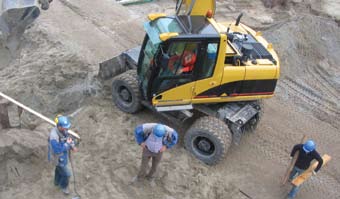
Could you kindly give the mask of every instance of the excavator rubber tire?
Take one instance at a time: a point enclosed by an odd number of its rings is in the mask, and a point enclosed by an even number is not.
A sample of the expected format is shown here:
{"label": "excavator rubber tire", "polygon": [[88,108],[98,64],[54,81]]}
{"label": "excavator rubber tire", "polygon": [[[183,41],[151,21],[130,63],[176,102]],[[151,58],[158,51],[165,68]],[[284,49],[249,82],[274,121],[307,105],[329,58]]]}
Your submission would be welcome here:
{"label": "excavator rubber tire", "polygon": [[224,158],[230,146],[231,146],[232,136],[227,124],[217,118],[209,116],[203,116],[195,121],[194,123],[186,133],[184,139],[185,148],[191,152],[197,158],[205,163],[209,165],[214,165]]}
{"label": "excavator rubber tire", "polygon": [[49,9],[49,5],[51,1],[47,0],[39,0],[39,1],[41,5],[41,9],[44,10],[48,10]]}
{"label": "excavator rubber tire", "polygon": [[252,104],[255,106],[261,107],[258,113],[250,120],[245,124],[244,129],[247,132],[251,133],[255,132],[261,120],[264,113],[264,107],[262,99],[257,101]]}
{"label": "excavator rubber tire", "polygon": [[140,91],[138,87],[137,75],[137,71],[135,70],[129,70],[125,72],[114,78],[113,82],[112,83],[112,99],[116,106],[123,111],[129,113],[135,113],[141,110],[142,109],[141,98],[142,100]]}

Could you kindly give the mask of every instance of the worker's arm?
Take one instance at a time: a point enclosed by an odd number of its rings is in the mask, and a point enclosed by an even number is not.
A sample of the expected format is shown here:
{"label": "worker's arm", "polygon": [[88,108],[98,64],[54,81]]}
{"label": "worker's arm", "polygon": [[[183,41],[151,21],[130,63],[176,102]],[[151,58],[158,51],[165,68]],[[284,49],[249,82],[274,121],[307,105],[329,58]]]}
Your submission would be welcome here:
{"label": "worker's arm", "polygon": [[168,149],[171,148],[176,144],[177,144],[178,140],[178,133],[174,130],[170,133],[170,137],[171,136],[169,140],[167,138],[164,142],[164,144]]}
{"label": "worker's arm", "polygon": [[71,138],[70,148],[73,152],[77,152],[78,150],[78,148],[76,146],[75,141]]}
{"label": "worker's arm", "polygon": [[151,133],[154,126],[158,124],[156,123],[146,123],[142,125],[138,125],[135,129],[135,137],[136,141],[139,145],[143,143],[150,134]]}
{"label": "worker's arm", "polygon": [[170,57],[168,64],[168,68],[170,71],[174,71],[180,63],[180,56],[176,55],[174,55]]}
{"label": "worker's arm", "polygon": [[323,163],[323,159],[321,157],[318,152],[314,151],[315,155],[314,155],[316,160],[318,161],[318,164],[315,170],[313,171],[318,172],[319,171]]}
{"label": "worker's arm", "polygon": [[189,66],[184,66],[181,70],[180,68],[181,73],[188,73],[192,71],[194,66],[195,65],[187,65]]}
{"label": "worker's arm", "polygon": [[60,154],[64,152],[65,151],[69,150],[71,146],[69,145],[71,144],[65,143],[61,143],[59,142],[55,139],[51,139],[50,141],[52,148],[54,154]]}
{"label": "worker's arm", "polygon": [[138,125],[135,129],[135,137],[136,141],[139,145],[144,142],[144,138],[143,125]]}
{"label": "worker's arm", "polygon": [[295,154],[302,146],[301,144],[298,144],[294,146],[291,152],[290,157],[293,157]]}

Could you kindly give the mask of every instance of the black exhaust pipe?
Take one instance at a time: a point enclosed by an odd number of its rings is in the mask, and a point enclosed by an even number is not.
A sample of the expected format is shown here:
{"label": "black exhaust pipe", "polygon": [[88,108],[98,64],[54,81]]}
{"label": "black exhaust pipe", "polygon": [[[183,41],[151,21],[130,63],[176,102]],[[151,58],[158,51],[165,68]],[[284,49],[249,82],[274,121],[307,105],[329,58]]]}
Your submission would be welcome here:
{"label": "black exhaust pipe", "polygon": [[243,15],[243,13],[240,13],[236,20],[236,21],[235,25],[238,26],[240,22],[241,18]]}

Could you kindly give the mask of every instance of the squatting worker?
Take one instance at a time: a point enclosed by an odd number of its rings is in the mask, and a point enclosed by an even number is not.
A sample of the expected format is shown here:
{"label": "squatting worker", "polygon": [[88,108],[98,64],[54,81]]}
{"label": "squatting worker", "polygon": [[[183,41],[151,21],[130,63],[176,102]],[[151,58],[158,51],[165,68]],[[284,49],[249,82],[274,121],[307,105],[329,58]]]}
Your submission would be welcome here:
{"label": "squatting worker", "polygon": [[68,154],[70,150],[77,151],[74,142],[70,136],[69,138],[68,130],[71,126],[69,118],[65,116],[57,116],[56,120],[55,118],[56,126],[51,131],[48,139],[49,143],[48,157],[49,161],[52,161],[56,167],[55,166],[55,171],[54,184],[62,189],[63,194],[69,194],[68,186],[71,173],[68,167],[67,168],[68,162]]}
{"label": "squatting worker", "polygon": [[[299,154],[297,160],[291,173],[289,179],[292,180],[309,168],[311,161],[315,159],[316,160],[318,161],[318,164],[316,168],[313,172],[314,175],[318,172],[321,167],[323,163],[323,161],[321,157],[317,151],[316,150],[316,145],[314,141],[313,140],[309,140],[302,144],[298,144],[294,146],[291,152],[290,157],[294,157],[295,153],[299,151]],[[294,199],[300,187],[298,186],[293,186],[293,187],[288,195],[288,199]]]}
{"label": "squatting worker", "polygon": [[[162,157],[163,152],[172,147],[176,144],[178,140],[178,136],[177,132],[173,129],[165,125],[156,123],[146,123],[142,125],[138,125],[135,129],[135,134],[136,142],[143,148],[142,159],[140,170],[137,176],[133,178],[132,182],[145,178],[152,180]],[[148,164],[150,159],[152,159],[152,165],[150,171],[147,173]]]}

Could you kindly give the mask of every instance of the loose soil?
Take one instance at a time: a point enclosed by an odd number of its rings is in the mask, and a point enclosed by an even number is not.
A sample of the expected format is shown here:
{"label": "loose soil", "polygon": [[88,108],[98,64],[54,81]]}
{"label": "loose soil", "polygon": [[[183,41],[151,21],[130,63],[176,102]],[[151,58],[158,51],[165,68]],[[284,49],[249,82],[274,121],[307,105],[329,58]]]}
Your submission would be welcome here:
{"label": "loose soil", "polygon": [[[282,186],[280,182],[289,161],[289,154],[292,146],[298,142],[303,134],[316,140],[318,151],[322,154],[326,153],[332,156],[330,163],[313,178],[304,184],[297,198],[304,199],[317,199],[321,198],[336,199],[340,198],[340,164],[340,136],[339,132],[340,100],[340,31],[333,8],[340,5],[334,1],[325,1],[323,8],[318,1],[288,1],[285,7],[276,6],[272,9],[265,8],[261,0],[217,1],[217,20],[234,20],[240,12],[246,13],[241,21],[257,30],[263,31],[266,39],[272,42],[280,57],[281,75],[274,97],[264,101],[265,107],[264,117],[255,133],[244,135],[239,146],[233,145],[224,160],[215,166],[207,166],[196,159],[184,149],[182,141],[186,129],[180,125],[174,125],[147,110],[132,115],[121,112],[112,104],[111,99],[102,92],[102,86],[96,77],[99,63],[141,43],[143,38],[143,30],[142,25],[147,13],[156,12],[174,13],[175,2],[162,0],[148,3],[124,7],[113,1],[67,0],[59,0],[52,3],[50,9],[42,15],[25,33],[21,42],[20,53],[11,56],[4,47],[0,47],[0,79],[1,91],[51,118],[58,113],[63,113],[71,116],[73,128],[79,130],[82,139],[78,153],[72,154],[73,166],[79,193],[83,198],[138,198],[142,199],[209,198],[227,198],[236,199],[259,198],[284,198],[290,189],[290,185]],[[24,111],[21,120],[22,128],[14,129],[0,129],[0,198],[8,199],[21,198],[66,198],[57,187],[53,186],[53,167],[47,161],[47,136],[52,127]],[[157,174],[155,188],[147,181],[131,185],[130,180],[137,174],[141,159],[141,148],[135,143],[133,132],[134,126],[147,122],[164,122],[180,132],[180,142],[175,148],[165,153]],[[74,182],[72,178],[71,189]]]}

